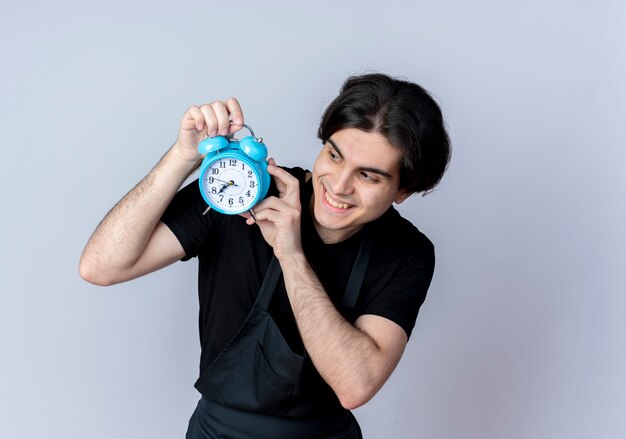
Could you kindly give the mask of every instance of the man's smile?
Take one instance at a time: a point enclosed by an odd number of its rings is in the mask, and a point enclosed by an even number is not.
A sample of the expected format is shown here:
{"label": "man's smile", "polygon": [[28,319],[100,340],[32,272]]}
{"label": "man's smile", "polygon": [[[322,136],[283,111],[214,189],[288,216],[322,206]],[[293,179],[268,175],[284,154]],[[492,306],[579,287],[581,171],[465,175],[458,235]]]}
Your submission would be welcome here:
{"label": "man's smile", "polygon": [[324,199],[329,205],[337,209],[344,210],[344,211],[350,209],[348,208],[355,207],[351,204],[342,202],[333,198],[328,191],[325,186],[321,186],[323,187],[323,191]]}

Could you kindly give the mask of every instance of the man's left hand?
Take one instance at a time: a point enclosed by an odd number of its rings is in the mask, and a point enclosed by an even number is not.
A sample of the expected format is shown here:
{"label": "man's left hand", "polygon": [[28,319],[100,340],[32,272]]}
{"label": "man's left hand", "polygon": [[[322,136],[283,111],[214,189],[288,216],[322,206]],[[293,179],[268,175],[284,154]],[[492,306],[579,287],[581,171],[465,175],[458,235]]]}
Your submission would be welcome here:
{"label": "man's left hand", "polygon": [[[273,159],[269,159],[267,169],[269,174],[273,176],[278,190],[278,196],[268,197],[252,209],[255,215],[257,223],[265,240],[273,249],[275,255],[280,262],[286,261],[293,256],[302,254],[300,220],[302,212],[299,191],[299,183],[297,179],[286,171],[278,167]],[[249,213],[240,214],[245,217],[247,224],[252,225],[255,221]]]}

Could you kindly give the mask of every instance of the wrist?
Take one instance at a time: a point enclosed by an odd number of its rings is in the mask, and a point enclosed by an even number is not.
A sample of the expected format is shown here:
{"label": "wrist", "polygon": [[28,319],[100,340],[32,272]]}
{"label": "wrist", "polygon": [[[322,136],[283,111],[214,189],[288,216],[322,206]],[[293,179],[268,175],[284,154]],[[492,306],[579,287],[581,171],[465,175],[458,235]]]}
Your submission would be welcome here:
{"label": "wrist", "polygon": [[291,268],[300,267],[309,263],[306,257],[301,249],[292,252],[287,255],[276,255],[277,258],[283,269],[288,267]]}
{"label": "wrist", "polygon": [[176,142],[170,149],[166,155],[172,160],[177,163],[175,164],[182,168],[186,171],[188,175],[195,171],[200,165],[203,159],[201,155],[196,152],[190,153],[189,149],[188,149]]}

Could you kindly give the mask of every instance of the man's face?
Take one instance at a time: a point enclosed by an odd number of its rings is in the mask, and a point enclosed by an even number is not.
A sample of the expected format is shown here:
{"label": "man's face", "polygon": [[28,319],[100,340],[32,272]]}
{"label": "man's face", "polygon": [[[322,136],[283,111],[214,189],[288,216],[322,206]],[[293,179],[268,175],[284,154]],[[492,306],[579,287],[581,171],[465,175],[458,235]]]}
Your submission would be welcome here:
{"label": "man's face", "polygon": [[348,128],[335,132],[323,147],[313,166],[313,186],[314,192],[310,206],[316,230],[325,243],[332,243],[342,241],[358,231],[362,226],[381,216],[393,202],[400,203],[406,198],[407,194],[399,189],[399,175],[402,153],[378,133],[369,133],[353,128]]}

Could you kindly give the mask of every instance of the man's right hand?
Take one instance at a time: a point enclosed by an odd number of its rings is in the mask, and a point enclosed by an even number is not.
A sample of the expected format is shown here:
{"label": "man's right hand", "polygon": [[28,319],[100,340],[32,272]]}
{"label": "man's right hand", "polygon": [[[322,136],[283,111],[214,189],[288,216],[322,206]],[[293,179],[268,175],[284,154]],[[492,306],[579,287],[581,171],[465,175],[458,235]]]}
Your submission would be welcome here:
{"label": "man's right hand", "polygon": [[194,105],[189,108],[182,118],[178,135],[177,141],[174,147],[180,157],[189,162],[196,162],[202,158],[197,149],[199,143],[207,136],[212,137],[220,135],[225,136],[234,133],[242,128],[244,121],[244,116],[238,101],[234,97],[224,101],[217,101],[199,106]]}
{"label": "man's right hand", "polygon": [[100,285],[109,285],[133,279],[171,264],[185,255],[184,250],[174,233],[159,220],[183,182],[199,166],[202,156],[196,149],[205,136],[227,135],[240,130],[245,120],[237,99],[232,98],[223,102],[219,100],[207,105],[189,107],[181,122],[177,141],[143,180],[115,205],[95,230],[83,251],[80,262],[80,274],[85,280]]}

